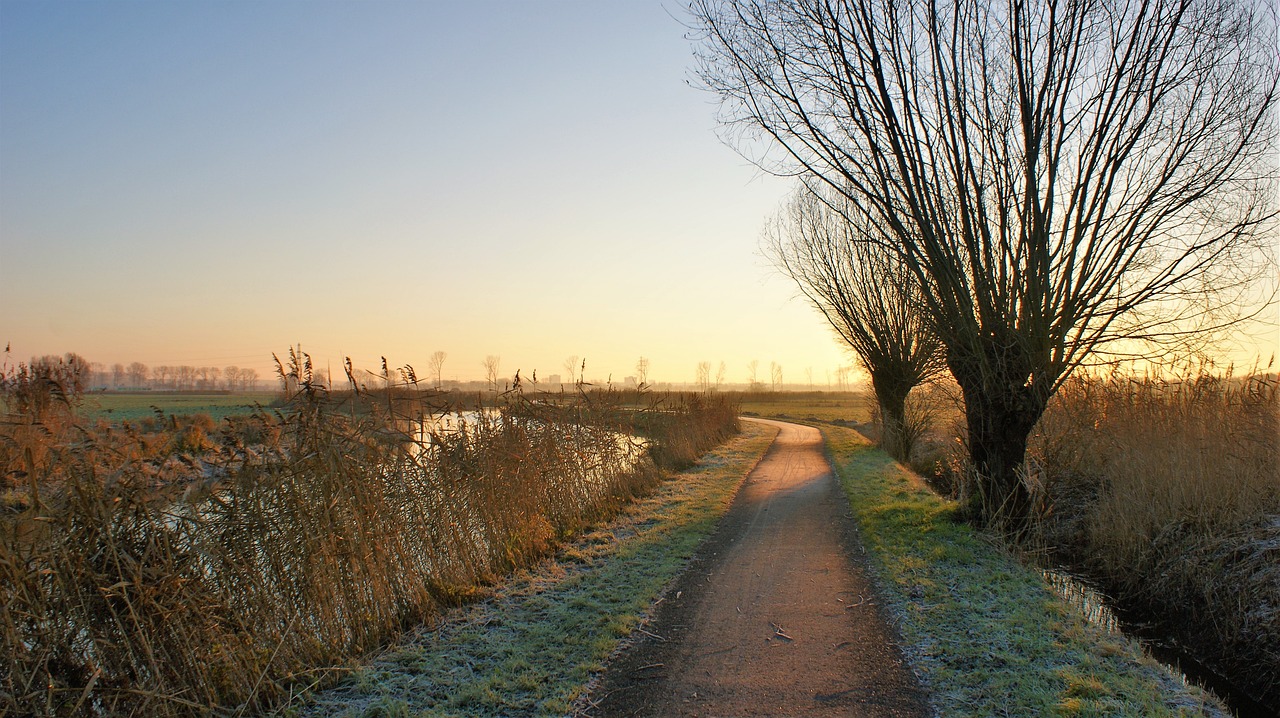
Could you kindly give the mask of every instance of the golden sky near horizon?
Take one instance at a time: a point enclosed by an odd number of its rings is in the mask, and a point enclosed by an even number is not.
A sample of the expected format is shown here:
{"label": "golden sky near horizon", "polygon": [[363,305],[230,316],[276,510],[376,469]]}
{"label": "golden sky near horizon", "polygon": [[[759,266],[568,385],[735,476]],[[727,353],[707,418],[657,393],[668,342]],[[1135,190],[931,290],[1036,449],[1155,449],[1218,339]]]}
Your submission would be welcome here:
{"label": "golden sky near horizon", "polygon": [[[445,378],[481,379],[485,355],[501,355],[503,374],[563,374],[566,356],[586,357],[588,379],[622,381],[645,355],[658,382],[692,382],[698,362],[725,363],[728,382],[745,382],[749,362],[780,363],[787,383],[826,384],[834,369],[852,362],[820,318],[758,254],[760,231],[792,184],[763,174],[718,139],[713,97],[686,84],[691,59],[678,4],[657,2],[36,3],[0,1],[0,341],[11,343],[14,360],[74,350],[95,362],[251,366],[268,375],[272,355],[299,343],[322,366],[338,367],[347,355],[360,367],[413,364],[422,374],[432,351],[446,351]],[[1273,311],[1230,355],[1241,364],[1280,351],[1280,334]]]}

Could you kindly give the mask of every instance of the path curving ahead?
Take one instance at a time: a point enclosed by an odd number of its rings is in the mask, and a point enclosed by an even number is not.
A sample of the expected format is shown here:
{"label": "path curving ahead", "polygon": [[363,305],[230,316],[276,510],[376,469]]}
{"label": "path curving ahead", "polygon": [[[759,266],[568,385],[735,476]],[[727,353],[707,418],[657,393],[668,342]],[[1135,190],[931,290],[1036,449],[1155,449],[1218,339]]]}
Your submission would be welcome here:
{"label": "path curving ahead", "polygon": [[907,667],[872,595],[848,506],[822,450],[822,438],[817,428],[765,420],[781,430],[767,454],[745,482],[718,529],[658,607],[654,619],[627,650],[612,661],[592,696],[591,716],[928,716],[926,700]]}

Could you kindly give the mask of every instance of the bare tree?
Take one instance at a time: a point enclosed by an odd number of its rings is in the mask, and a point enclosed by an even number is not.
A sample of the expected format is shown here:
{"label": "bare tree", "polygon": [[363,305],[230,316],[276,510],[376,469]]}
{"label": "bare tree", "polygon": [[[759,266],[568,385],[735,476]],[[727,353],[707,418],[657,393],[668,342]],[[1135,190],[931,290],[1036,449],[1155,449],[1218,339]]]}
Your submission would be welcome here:
{"label": "bare tree", "polygon": [[122,363],[114,363],[111,368],[112,380],[112,387],[118,389],[123,385],[126,374],[126,366]]}
{"label": "bare tree", "polygon": [[837,335],[850,347],[870,377],[881,416],[881,446],[897,460],[908,460],[913,446],[904,430],[907,398],[915,387],[945,371],[941,343],[922,309],[921,291],[910,271],[886,245],[890,240],[879,228],[867,224],[864,217],[847,209],[847,200],[837,193],[803,188],[794,194],[765,232],[764,250],[776,266],[797,283],[802,294],[820,311]]}
{"label": "bare tree", "polygon": [[89,362],[86,373],[86,386],[91,387],[105,387],[109,385],[111,381],[106,365],[101,362]]}
{"label": "bare tree", "polygon": [[1028,436],[1051,396],[1075,367],[1099,357],[1136,349],[1135,341],[1167,340],[1220,321],[1257,271],[1247,260],[1257,256],[1274,213],[1274,113],[1279,72],[1273,8],[1255,0],[1103,0],[967,3],[879,0],[694,0],[691,8],[699,28],[699,77],[722,101],[723,119],[750,148],[758,137],[780,154],[757,156],[762,168],[781,173],[800,173],[847,196],[855,207],[894,238],[893,248],[923,288],[924,308],[946,348],[947,363],[965,398],[970,460],[978,478],[973,506],[985,520],[1021,530],[1031,510],[1030,494],[1019,475]]}
{"label": "bare tree", "polygon": [[700,361],[696,368],[696,376],[695,381],[700,391],[706,392],[710,390],[711,386],[711,363],[708,361]]}
{"label": "bare tree", "polygon": [[146,364],[139,362],[133,362],[127,366],[127,374],[129,378],[130,385],[135,388],[140,388],[144,386],[147,380],[149,372],[149,368]]}
{"label": "bare tree", "polygon": [[783,375],[782,370],[782,366],[776,362],[770,362],[770,377],[771,387],[773,391],[780,391],[781,389]]}
{"label": "bare tree", "polygon": [[240,370],[237,366],[233,365],[224,368],[223,373],[227,388],[230,391],[235,391],[238,385]]}
{"label": "bare tree", "polygon": [[754,359],[748,363],[748,386],[750,391],[757,391],[761,388],[758,379],[759,360]]}
{"label": "bare tree", "polygon": [[259,374],[256,369],[249,368],[245,368],[240,370],[241,383],[242,389],[250,391],[256,391]]}
{"label": "bare tree", "polygon": [[431,374],[434,378],[434,384],[436,388],[442,387],[442,368],[447,356],[446,352],[437,350],[431,354],[428,361],[428,368]]}
{"label": "bare tree", "polygon": [[486,379],[493,391],[497,392],[499,378],[501,357],[497,355],[487,355],[482,363],[485,369]]}
{"label": "bare tree", "polygon": [[568,377],[568,383],[575,383],[579,366],[579,357],[576,355],[571,355],[564,360],[563,365],[564,368]]}
{"label": "bare tree", "polygon": [[714,388],[719,389],[725,381],[727,376],[727,366],[726,362],[722,360],[718,366],[714,382]]}
{"label": "bare tree", "polygon": [[648,358],[641,356],[638,360],[635,368],[638,384],[642,386],[647,385],[649,377],[650,361]]}
{"label": "bare tree", "polygon": [[839,390],[848,389],[848,374],[852,371],[853,367],[846,366],[836,367],[835,373],[836,383],[836,388]]}

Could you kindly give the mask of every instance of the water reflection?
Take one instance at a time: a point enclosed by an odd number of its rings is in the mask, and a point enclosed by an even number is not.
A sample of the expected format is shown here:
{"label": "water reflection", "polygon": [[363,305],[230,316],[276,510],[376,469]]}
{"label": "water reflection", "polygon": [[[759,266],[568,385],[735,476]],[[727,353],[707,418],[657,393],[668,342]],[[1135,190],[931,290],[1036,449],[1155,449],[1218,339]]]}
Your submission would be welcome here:
{"label": "water reflection", "polygon": [[1053,591],[1081,614],[1092,624],[1112,633],[1122,633],[1122,626],[1117,616],[1107,604],[1104,596],[1074,576],[1058,570],[1042,569],[1041,574]]}

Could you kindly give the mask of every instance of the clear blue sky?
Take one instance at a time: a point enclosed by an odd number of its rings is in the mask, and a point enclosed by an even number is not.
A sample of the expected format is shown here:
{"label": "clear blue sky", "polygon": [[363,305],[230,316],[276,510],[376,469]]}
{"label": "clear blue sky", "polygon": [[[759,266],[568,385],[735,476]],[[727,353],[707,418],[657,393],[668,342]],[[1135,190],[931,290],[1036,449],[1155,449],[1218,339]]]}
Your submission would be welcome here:
{"label": "clear blue sky", "polygon": [[818,381],[848,359],[818,318],[757,255],[759,231],[790,185],[762,174],[717,139],[712,96],[687,85],[690,54],[678,2],[653,0],[502,2],[0,2],[0,341],[12,342],[15,359],[74,350],[96,361],[268,367],[270,354],[298,341],[322,361],[351,355],[358,365],[374,366],[379,355],[423,367],[431,351],[446,350],[445,377],[480,377],[485,354],[501,354],[503,370],[560,374],[565,356],[586,356],[589,377],[627,376],[641,354],[650,358],[656,380],[692,381],[698,361],[727,362],[729,381],[743,381],[750,360],[781,363],[788,381],[801,381],[808,366]]}

